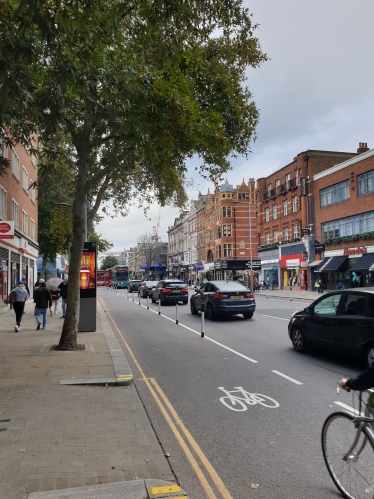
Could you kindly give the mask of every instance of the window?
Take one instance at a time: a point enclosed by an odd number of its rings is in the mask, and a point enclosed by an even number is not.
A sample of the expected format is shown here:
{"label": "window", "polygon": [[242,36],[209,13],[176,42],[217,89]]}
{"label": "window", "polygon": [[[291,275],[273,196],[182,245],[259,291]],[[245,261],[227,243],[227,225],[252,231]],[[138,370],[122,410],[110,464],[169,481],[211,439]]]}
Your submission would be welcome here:
{"label": "window", "polygon": [[28,186],[29,188],[28,179],[28,173],[24,166],[23,169],[23,177],[22,182],[23,180],[23,189],[28,195]]}
{"label": "window", "polygon": [[220,239],[222,236],[222,229],[220,225],[218,228],[217,226],[217,239]]}
{"label": "window", "polygon": [[231,217],[231,207],[223,207],[222,210],[222,218]]}
{"label": "window", "polygon": [[35,221],[32,219],[30,219],[30,235],[31,239],[35,240]]}
{"label": "window", "polygon": [[28,234],[28,214],[24,211],[22,209],[22,231],[26,234]]}
{"label": "window", "polygon": [[366,304],[366,300],[364,296],[361,296],[357,294],[351,293],[346,293],[343,298],[344,301],[343,306],[343,314],[348,315],[361,315],[359,316],[365,315]]}
{"label": "window", "polygon": [[268,193],[270,193],[271,189],[272,185],[271,187],[271,183],[269,183],[268,186]]}
{"label": "window", "polygon": [[298,238],[299,232],[299,228],[298,224],[294,224],[293,227],[293,237],[294,239]]}
{"label": "window", "polygon": [[371,192],[374,192],[374,170],[373,170],[358,176],[357,181],[358,179],[358,194],[359,196],[367,194]]}
{"label": "window", "polygon": [[298,211],[298,200],[297,196],[293,196],[292,199],[292,210],[294,213]]}
{"label": "window", "polygon": [[299,185],[299,171],[297,168],[295,171],[295,184],[296,186]]}
{"label": "window", "polygon": [[320,190],[320,202],[322,207],[341,202],[346,200],[350,198],[349,180],[344,181]]}
{"label": "window", "polygon": [[274,243],[278,242],[278,232],[276,229],[273,234],[274,239]]}
{"label": "window", "polygon": [[289,239],[289,235],[288,232],[289,232],[287,227],[285,227],[283,231],[283,240],[286,241]]}
{"label": "window", "polygon": [[268,232],[266,233],[265,234],[265,244],[270,244],[270,233]]}
{"label": "window", "polygon": [[231,225],[227,225],[227,236],[231,237]]}
{"label": "window", "polygon": [[265,208],[265,222],[269,222],[269,208]]}
{"label": "window", "polygon": [[15,151],[13,149],[12,152],[12,172],[15,177],[16,177],[18,181],[20,177],[20,165],[19,158]]}
{"label": "window", "polygon": [[333,295],[327,296],[318,302],[314,307],[314,314],[319,315],[336,315],[339,304],[340,299],[342,295],[340,294],[336,294],[338,295]]}
{"label": "window", "polygon": [[0,187],[0,216],[6,219],[7,217],[7,192],[1,185]]}
{"label": "window", "polygon": [[374,231],[374,211],[373,211],[333,221],[322,223],[322,228],[323,242],[328,239],[342,237]]}
{"label": "window", "polygon": [[231,225],[223,225],[223,234],[224,238],[226,236],[231,236]]}
{"label": "window", "polygon": [[289,189],[290,187],[290,174],[287,174],[286,177],[286,189]]}
{"label": "window", "polygon": [[249,193],[238,193],[238,199],[241,200],[249,200]]}
{"label": "window", "polygon": [[12,219],[14,222],[15,227],[19,227],[19,206],[17,202],[13,199],[12,200]]}
{"label": "window", "polygon": [[221,258],[221,246],[219,245],[220,246],[216,246],[216,258]]}
{"label": "window", "polygon": [[273,205],[272,210],[273,214],[273,218],[274,220],[277,219],[277,205]]}
{"label": "window", "polygon": [[232,255],[232,245],[230,244],[224,244],[223,247],[223,257],[233,256]]}
{"label": "window", "polygon": [[276,185],[276,188],[280,186],[280,180],[276,180],[275,187]]}
{"label": "window", "polygon": [[287,200],[284,200],[283,203],[283,215],[288,215],[288,204]]}
{"label": "window", "polygon": [[228,256],[232,256],[232,245],[230,244],[228,244]]}

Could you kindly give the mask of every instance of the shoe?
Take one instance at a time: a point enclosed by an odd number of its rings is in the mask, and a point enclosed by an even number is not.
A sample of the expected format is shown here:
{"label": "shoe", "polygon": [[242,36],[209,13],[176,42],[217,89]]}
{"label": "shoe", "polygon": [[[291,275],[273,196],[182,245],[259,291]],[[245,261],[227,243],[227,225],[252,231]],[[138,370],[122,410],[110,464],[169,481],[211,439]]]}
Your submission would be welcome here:
{"label": "shoe", "polygon": [[42,323],[38,323],[37,326],[37,330],[40,330],[41,324]]}
{"label": "shoe", "polygon": [[65,318],[65,315],[64,315],[59,318]]}
{"label": "shoe", "polygon": [[21,331],[21,327],[19,325],[18,327],[18,331]]}
{"label": "shoe", "polygon": [[17,332],[18,332],[18,328],[17,324],[14,328],[14,331]]}

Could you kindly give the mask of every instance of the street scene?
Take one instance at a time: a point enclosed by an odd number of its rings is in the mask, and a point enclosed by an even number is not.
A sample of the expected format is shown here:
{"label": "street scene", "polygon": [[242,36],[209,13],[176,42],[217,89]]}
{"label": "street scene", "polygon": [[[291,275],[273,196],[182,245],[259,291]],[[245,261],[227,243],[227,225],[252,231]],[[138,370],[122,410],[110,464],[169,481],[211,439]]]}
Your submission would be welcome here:
{"label": "street scene", "polygon": [[374,499],[374,136],[371,50],[374,45],[373,0],[315,0],[311,2],[256,0],[151,0],[102,0],[50,1],[2,0],[0,12],[0,499],[334,499]]}

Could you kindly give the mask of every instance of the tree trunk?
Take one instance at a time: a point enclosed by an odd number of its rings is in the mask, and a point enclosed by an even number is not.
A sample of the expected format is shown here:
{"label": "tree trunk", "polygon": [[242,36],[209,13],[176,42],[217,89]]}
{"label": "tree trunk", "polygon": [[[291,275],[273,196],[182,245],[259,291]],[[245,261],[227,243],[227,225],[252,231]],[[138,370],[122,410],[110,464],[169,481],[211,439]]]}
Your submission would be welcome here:
{"label": "tree trunk", "polygon": [[66,315],[63,326],[62,332],[57,350],[73,350],[77,348],[77,340],[79,317],[80,293],[80,273],[83,250],[85,230],[85,209],[86,187],[87,177],[86,173],[87,169],[87,156],[82,160],[78,159],[78,164],[79,170],[75,195],[75,200],[73,204],[73,238],[69,264],[69,276]]}

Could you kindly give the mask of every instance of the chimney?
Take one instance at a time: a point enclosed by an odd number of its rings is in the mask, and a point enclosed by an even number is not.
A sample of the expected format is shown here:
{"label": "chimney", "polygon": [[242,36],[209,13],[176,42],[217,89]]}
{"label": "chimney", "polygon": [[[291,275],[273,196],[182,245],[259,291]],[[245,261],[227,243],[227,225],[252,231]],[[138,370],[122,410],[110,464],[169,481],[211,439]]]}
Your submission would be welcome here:
{"label": "chimney", "polygon": [[359,145],[359,146],[357,150],[357,154],[361,154],[369,150],[368,146],[367,148],[367,143],[360,142]]}

